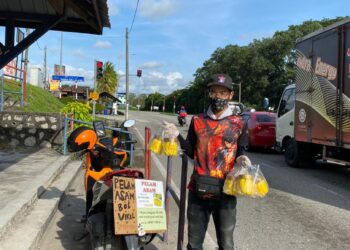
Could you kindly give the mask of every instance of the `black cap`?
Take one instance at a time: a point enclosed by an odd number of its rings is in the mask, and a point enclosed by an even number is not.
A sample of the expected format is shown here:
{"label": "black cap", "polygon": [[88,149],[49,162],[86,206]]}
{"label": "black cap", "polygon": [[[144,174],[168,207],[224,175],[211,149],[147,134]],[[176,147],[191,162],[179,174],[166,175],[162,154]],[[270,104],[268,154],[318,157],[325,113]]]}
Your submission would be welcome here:
{"label": "black cap", "polygon": [[225,87],[232,91],[233,90],[232,81],[231,77],[229,75],[225,74],[215,74],[211,76],[211,80],[207,86],[209,87],[214,85],[221,86]]}

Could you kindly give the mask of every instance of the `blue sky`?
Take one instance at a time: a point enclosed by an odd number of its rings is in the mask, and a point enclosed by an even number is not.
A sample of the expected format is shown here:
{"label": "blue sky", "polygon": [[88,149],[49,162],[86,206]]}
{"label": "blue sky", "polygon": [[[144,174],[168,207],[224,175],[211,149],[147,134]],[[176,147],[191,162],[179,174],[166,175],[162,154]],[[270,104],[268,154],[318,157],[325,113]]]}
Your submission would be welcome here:
{"label": "blue sky", "polygon": [[[130,91],[137,94],[159,92],[165,94],[184,87],[192,80],[195,72],[210,56],[215,49],[231,44],[248,45],[252,40],[272,36],[276,30],[286,30],[289,25],[299,24],[306,20],[328,18],[350,15],[349,2],[344,0],[329,1],[321,0],[289,0],[281,1],[273,0],[269,1],[257,0],[139,0],[138,10],[129,39],[129,73],[134,75],[139,68],[143,70],[143,76],[139,78],[130,76]],[[63,63],[66,67],[66,74],[84,76],[88,85],[92,85],[94,59],[113,62],[117,71],[121,74],[125,74],[125,27],[130,28],[136,5],[137,0],[108,0],[111,29],[105,28],[102,36],[73,33],[63,33]],[[59,64],[60,58],[60,32],[50,31],[30,47],[29,52],[30,65],[42,67],[44,54],[43,49],[45,45],[48,49],[48,60],[49,74],[52,75],[54,63]],[[125,78],[121,77],[119,92],[125,92]],[[1,27],[0,38],[4,43],[4,31]]]}

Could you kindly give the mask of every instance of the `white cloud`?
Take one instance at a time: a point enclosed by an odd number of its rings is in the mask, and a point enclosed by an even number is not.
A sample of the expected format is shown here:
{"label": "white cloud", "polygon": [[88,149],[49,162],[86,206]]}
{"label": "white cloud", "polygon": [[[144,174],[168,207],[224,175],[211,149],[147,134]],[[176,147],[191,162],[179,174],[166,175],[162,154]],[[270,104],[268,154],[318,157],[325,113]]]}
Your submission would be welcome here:
{"label": "white cloud", "polygon": [[95,48],[104,49],[108,49],[112,47],[112,44],[108,41],[97,41],[94,45]]}
{"label": "white cloud", "polygon": [[174,13],[177,9],[177,5],[178,5],[176,0],[142,0],[144,1],[140,1],[139,12],[141,16],[149,18],[154,21],[170,15]]}
{"label": "white cloud", "polygon": [[141,68],[150,69],[159,68],[163,66],[161,63],[154,61],[148,61],[150,62],[146,62],[141,65]]}
{"label": "white cloud", "polygon": [[109,16],[115,16],[119,14],[119,9],[115,0],[109,0],[107,1],[108,7],[108,12]]}
{"label": "white cloud", "polygon": [[73,55],[79,57],[83,57],[84,55],[83,51],[81,49],[77,49],[73,51]]}
{"label": "white cloud", "polygon": [[[137,81],[131,81],[130,86],[129,85],[131,91],[137,94],[146,93],[152,93],[156,92],[164,94],[168,94],[177,89],[185,88],[186,84],[183,75],[179,72],[169,72],[165,74],[157,71],[153,71],[147,74],[146,74],[141,78]],[[123,83],[122,82],[119,88],[124,89]]]}

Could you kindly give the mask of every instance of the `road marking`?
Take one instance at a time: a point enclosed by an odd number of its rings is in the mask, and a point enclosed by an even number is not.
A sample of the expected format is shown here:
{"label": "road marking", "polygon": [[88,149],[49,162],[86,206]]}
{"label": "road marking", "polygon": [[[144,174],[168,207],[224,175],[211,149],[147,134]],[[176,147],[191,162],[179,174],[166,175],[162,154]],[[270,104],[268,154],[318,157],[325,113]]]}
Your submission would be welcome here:
{"label": "road marking", "polygon": [[334,191],[320,185],[316,184],[312,184],[312,185],[317,187],[330,193],[341,197],[344,198],[346,197]]}
{"label": "road marking", "polygon": [[138,122],[145,123],[149,123],[149,121],[140,119],[137,119]]}
{"label": "road marking", "polygon": [[[208,230],[207,230],[204,243],[205,248],[210,249],[215,249],[217,248],[217,244],[216,243],[208,232]],[[151,156],[163,178],[164,179],[166,179],[166,172],[165,168],[155,154],[151,154]],[[180,191],[176,184],[172,180],[171,184],[177,196],[180,197]],[[140,138],[144,141],[144,138],[136,126],[132,128],[134,128]],[[186,208],[187,206],[187,200],[186,202]],[[144,148],[144,144],[142,144],[143,146]]]}

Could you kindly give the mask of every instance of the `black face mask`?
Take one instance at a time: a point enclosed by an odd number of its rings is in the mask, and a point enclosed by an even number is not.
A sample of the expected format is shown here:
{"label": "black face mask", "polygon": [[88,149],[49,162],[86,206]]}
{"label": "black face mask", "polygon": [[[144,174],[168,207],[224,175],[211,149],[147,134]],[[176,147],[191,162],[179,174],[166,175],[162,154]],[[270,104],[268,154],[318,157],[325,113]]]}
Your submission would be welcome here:
{"label": "black face mask", "polygon": [[224,110],[227,106],[228,104],[228,100],[224,99],[216,98],[212,98],[211,101],[211,108],[214,113],[217,113]]}

